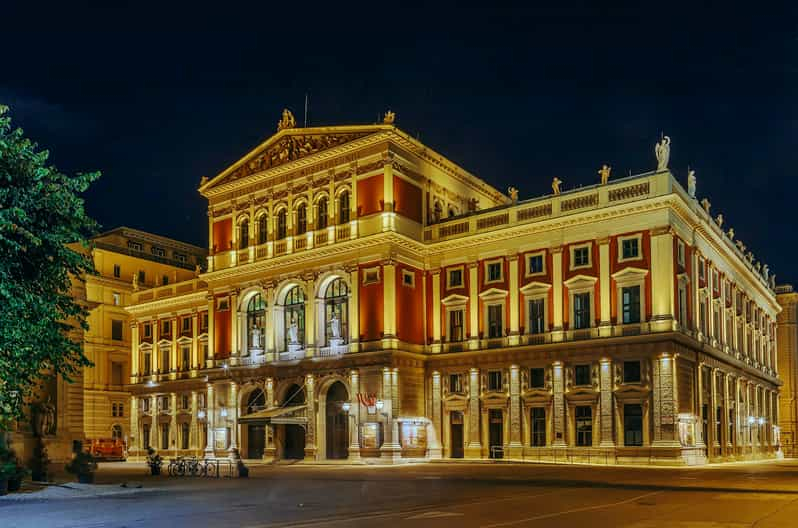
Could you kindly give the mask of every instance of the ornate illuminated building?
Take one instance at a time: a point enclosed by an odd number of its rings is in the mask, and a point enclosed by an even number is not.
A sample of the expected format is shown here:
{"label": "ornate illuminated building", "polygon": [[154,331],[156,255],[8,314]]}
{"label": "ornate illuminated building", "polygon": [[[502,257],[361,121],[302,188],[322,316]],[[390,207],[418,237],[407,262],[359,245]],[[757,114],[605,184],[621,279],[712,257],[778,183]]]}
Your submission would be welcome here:
{"label": "ornate illuminated building", "polygon": [[777,320],[778,357],[777,361],[781,378],[783,383],[780,389],[780,407],[779,420],[781,444],[785,457],[793,457],[798,456],[798,447],[796,443],[798,432],[798,294],[791,285],[780,285],[777,289],[777,298],[782,308]]}
{"label": "ornate illuminated building", "polygon": [[198,278],[132,293],[131,453],[139,456],[149,444],[168,454],[240,455],[246,458],[379,459],[485,458],[686,464],[772,455],[777,438],[776,299],[768,273],[709,214],[710,204],[696,201],[694,172],[685,191],[666,166],[670,142],[658,144],[659,170],[612,181],[605,166],[599,185],[561,192],[556,179],[552,195],[519,202],[515,189],[505,195],[394,126],[391,113],[378,125],[299,128],[285,111],[277,133],[213,179],[203,178],[199,191],[208,201],[209,269]]}

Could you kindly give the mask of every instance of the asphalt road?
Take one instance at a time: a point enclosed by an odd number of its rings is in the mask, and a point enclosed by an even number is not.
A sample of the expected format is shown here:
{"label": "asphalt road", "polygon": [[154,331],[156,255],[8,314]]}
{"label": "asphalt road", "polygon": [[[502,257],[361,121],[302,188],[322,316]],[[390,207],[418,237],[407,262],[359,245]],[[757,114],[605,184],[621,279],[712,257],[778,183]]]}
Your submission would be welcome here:
{"label": "asphalt road", "polygon": [[798,460],[713,466],[691,469],[602,467],[550,465],[436,463],[395,466],[261,466],[251,468],[250,478],[217,480],[144,476],[142,464],[103,464],[96,482],[109,485],[134,480],[144,485],[141,489],[121,495],[59,500],[0,500],[0,527],[55,527],[271,527],[290,526],[361,527],[390,526],[419,528],[432,527],[618,527],[641,528],[798,527]]}

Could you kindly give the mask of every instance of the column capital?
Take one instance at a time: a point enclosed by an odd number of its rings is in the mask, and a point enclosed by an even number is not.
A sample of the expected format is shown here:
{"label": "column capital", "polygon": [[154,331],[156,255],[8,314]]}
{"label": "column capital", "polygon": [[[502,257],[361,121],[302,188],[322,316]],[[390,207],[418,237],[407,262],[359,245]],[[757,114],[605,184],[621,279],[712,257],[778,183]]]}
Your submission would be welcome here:
{"label": "column capital", "polygon": [[564,248],[563,247],[561,244],[560,246],[556,246],[549,248],[549,252],[552,254],[558,254],[562,253]]}
{"label": "column capital", "polygon": [[610,243],[610,241],[611,237],[607,236],[603,236],[605,237],[598,238],[596,241],[598,245],[606,245]]}

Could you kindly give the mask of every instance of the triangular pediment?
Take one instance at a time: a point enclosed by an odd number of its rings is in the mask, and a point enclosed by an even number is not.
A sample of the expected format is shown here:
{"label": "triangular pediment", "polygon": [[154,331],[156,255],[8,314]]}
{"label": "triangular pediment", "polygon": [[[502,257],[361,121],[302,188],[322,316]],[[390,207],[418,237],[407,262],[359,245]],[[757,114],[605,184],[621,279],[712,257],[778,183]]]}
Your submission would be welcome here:
{"label": "triangular pediment", "polygon": [[344,126],[282,129],[215,177],[209,180],[204,178],[199,189],[203,193],[213,188],[308,157],[364,137],[394,127],[383,125],[372,125],[370,126]]}

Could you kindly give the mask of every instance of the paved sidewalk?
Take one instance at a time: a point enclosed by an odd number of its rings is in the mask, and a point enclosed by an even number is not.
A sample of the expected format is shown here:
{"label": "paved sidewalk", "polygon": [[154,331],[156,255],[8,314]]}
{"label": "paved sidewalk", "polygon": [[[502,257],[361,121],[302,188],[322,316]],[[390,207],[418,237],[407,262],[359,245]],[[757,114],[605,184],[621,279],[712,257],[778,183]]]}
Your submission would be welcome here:
{"label": "paved sidewalk", "polygon": [[28,484],[19,492],[12,493],[0,497],[0,501],[15,502],[58,500],[81,499],[140,494],[157,491],[157,488],[144,488],[141,483],[127,483],[125,487],[119,484],[82,484],[72,483],[45,485]]}

